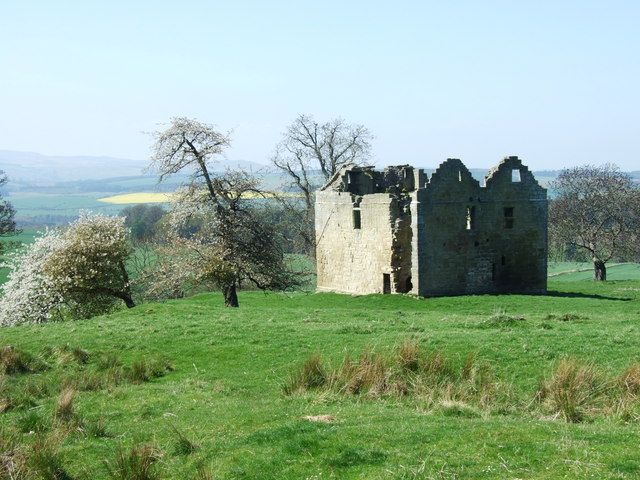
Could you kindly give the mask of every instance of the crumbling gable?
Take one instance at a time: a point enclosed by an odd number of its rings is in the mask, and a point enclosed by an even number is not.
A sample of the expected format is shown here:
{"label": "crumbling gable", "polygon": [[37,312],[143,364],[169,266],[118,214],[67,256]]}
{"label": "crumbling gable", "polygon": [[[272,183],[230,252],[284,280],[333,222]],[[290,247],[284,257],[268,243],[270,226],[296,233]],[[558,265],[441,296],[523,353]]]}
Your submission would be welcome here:
{"label": "crumbling gable", "polygon": [[379,173],[371,167],[345,166],[316,194],[316,229],[318,276],[318,290],[361,294],[370,293],[412,293],[424,296],[491,293],[526,292],[537,293],[546,291],[547,221],[546,192],[517,157],[507,157],[486,176],[484,186],[478,183],[459,159],[447,159],[428,180],[422,171],[406,165],[390,167]]}

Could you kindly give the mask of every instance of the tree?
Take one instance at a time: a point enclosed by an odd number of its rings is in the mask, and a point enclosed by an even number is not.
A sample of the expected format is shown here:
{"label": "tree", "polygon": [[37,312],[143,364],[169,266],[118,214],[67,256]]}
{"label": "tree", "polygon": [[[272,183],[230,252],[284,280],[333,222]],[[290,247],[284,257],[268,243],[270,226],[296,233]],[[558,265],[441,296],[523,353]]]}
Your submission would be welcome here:
{"label": "tree", "polygon": [[[16,233],[15,210],[11,204],[11,203],[2,198],[0,194],[0,237],[10,235]],[[4,171],[0,170],[0,187],[3,187],[7,182],[7,177]],[[2,252],[3,248],[2,242],[0,245],[0,253]]]}
{"label": "tree", "polygon": [[348,163],[363,164],[370,159],[372,135],[368,129],[362,125],[348,123],[340,118],[321,124],[308,115],[299,115],[283,135],[271,160],[273,165],[286,175],[293,190],[301,193],[304,203],[303,208],[297,208],[295,201],[282,200],[288,209],[299,213],[300,219],[298,223],[301,227],[299,233],[303,238],[312,252],[316,243],[313,225],[314,211],[314,192],[336,173],[340,167]]}
{"label": "tree", "polygon": [[82,213],[79,219],[60,233],[60,245],[51,252],[44,266],[44,273],[51,278],[54,288],[65,301],[73,301],[81,306],[90,302],[104,304],[106,299],[119,299],[129,308],[136,307],[131,295],[131,286],[126,264],[133,252],[128,239],[129,230],[125,227],[123,218]]}
{"label": "tree", "polygon": [[576,247],[590,255],[594,264],[594,280],[606,280],[606,263],[614,258],[635,255],[638,251],[638,236],[640,232],[640,187],[634,184],[630,176],[620,171],[617,166],[610,164],[602,166],[584,166],[563,170],[554,182],[550,184],[555,196],[550,203],[549,214],[549,232],[552,245],[562,248],[569,246]]}
{"label": "tree", "polygon": [[[150,168],[157,171],[161,180],[184,169],[191,170],[191,181],[178,192],[171,214],[174,258],[183,258],[182,267],[172,273],[184,277],[184,281],[211,283],[222,290],[226,306],[238,307],[237,289],[243,282],[248,281],[258,288],[266,290],[283,290],[296,286],[296,278],[286,267],[277,232],[272,224],[262,222],[256,213],[257,205],[249,197],[265,197],[257,179],[242,171],[228,171],[222,175],[214,172],[213,163],[230,143],[229,135],[217,132],[213,126],[182,117],[172,119],[167,129],[153,133],[154,140]],[[200,227],[196,230],[184,229],[185,225],[195,220]],[[180,283],[172,280],[172,286]],[[179,235],[181,231],[188,234]]]}
{"label": "tree", "polygon": [[166,213],[162,206],[154,205],[139,204],[124,208],[119,215],[125,218],[124,225],[131,229],[131,234],[134,239],[146,241],[150,239],[154,235],[156,225]]}
{"label": "tree", "polygon": [[11,263],[8,281],[3,286],[3,296],[0,300],[0,316],[3,325],[46,322],[56,313],[65,309],[76,317],[86,317],[104,312],[113,307],[115,301],[122,300],[128,308],[135,306],[130,294],[130,284],[125,264],[131,253],[127,237],[127,231],[121,218],[82,214],[80,218],[66,229],[51,230],[35,240],[33,244],[15,256]]}

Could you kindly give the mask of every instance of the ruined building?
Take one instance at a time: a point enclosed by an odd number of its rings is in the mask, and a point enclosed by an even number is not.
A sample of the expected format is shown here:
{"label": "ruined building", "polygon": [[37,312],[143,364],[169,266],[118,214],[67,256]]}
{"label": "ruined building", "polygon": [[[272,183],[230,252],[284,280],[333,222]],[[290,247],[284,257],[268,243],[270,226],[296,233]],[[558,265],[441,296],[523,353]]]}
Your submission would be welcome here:
{"label": "ruined building", "polygon": [[345,165],[317,192],[315,208],[316,221],[318,290],[357,294],[382,293],[411,293],[426,297],[450,295],[496,293],[545,293],[547,281],[547,194],[517,157],[508,157],[488,173],[482,187],[459,159],[447,159],[428,179],[423,171],[407,165],[390,167],[381,172],[369,167]]}

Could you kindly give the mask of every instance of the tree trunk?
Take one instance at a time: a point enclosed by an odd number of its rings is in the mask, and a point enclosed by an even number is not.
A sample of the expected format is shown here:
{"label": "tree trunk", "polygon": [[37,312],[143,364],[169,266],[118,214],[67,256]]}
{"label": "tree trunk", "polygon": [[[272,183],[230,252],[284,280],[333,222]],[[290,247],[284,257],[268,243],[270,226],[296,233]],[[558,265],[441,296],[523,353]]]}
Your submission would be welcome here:
{"label": "tree trunk", "polygon": [[224,287],[223,286],[224,301],[226,307],[239,307],[235,283],[232,284]]}
{"label": "tree trunk", "polygon": [[606,267],[605,262],[599,259],[594,259],[594,271],[593,280],[596,281],[605,281],[606,279]]}
{"label": "tree trunk", "polygon": [[122,298],[128,308],[132,308],[136,306],[136,305],[130,295],[124,295]]}
{"label": "tree trunk", "polygon": [[128,273],[125,266],[124,262],[120,262],[119,265],[123,279],[124,289],[121,295],[116,295],[123,300],[128,308],[132,308],[136,306],[132,298]]}
{"label": "tree trunk", "polygon": [[124,291],[108,291],[108,293],[114,296],[123,300],[127,308],[132,308],[136,306],[136,305],[132,298],[130,292],[126,290]]}

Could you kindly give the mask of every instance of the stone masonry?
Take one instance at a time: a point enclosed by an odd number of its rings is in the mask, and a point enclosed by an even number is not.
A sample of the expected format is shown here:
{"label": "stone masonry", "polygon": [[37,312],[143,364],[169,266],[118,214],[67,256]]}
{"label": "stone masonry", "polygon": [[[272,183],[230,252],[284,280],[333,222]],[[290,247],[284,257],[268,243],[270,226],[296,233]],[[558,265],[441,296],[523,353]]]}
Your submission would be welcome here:
{"label": "stone masonry", "polygon": [[545,293],[547,281],[547,194],[517,157],[507,157],[488,173],[482,187],[459,159],[448,159],[428,178],[419,170],[407,165],[389,167],[382,171],[350,164],[342,167],[316,194],[315,214],[318,290],[357,294],[382,293],[411,293],[425,297],[432,296],[496,293]]}

